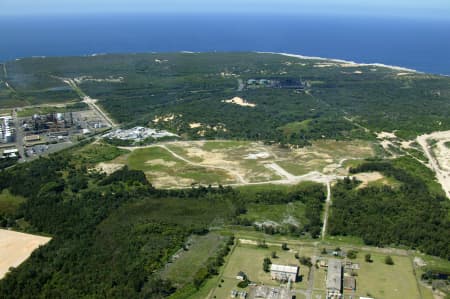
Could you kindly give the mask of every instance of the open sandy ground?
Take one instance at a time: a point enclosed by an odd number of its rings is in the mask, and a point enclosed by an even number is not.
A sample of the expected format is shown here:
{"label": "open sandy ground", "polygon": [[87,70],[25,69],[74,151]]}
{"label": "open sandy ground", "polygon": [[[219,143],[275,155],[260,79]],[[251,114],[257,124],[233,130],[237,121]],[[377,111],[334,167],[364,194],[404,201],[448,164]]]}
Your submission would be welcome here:
{"label": "open sandy ground", "polygon": [[8,272],[10,267],[17,267],[23,262],[30,256],[32,252],[40,246],[44,245],[49,242],[52,238],[33,235],[12,231],[0,229],[0,280]]}
{"label": "open sandy ground", "polygon": [[109,175],[110,174],[124,167],[124,165],[122,164],[111,163],[107,163],[101,162],[94,168],[100,172],[104,172]]}
{"label": "open sandy ground", "polygon": [[[449,199],[450,197],[450,167],[449,163],[450,155],[450,150],[444,144],[445,142],[450,141],[450,131],[440,131],[438,132],[434,132],[430,134],[422,135],[417,137],[417,142],[419,143],[428,159],[429,159],[429,166],[436,174],[438,180],[446,194]],[[429,140],[437,140],[436,150],[432,148],[429,143]]]}

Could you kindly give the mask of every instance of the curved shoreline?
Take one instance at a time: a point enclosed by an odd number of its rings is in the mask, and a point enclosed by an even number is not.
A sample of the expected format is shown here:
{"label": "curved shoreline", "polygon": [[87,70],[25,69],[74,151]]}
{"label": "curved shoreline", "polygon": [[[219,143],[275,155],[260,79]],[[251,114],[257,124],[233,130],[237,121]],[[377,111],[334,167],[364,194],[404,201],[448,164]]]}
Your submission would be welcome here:
{"label": "curved shoreline", "polygon": [[44,56],[35,56],[19,57],[8,60],[0,60],[0,64],[5,64],[14,61],[19,61],[23,59],[33,58],[38,59],[42,59],[56,57],[92,57],[106,55],[123,55],[130,54],[128,55],[145,54],[164,54],[179,53],[186,54],[219,53],[247,53],[268,54],[279,55],[301,59],[308,60],[315,60],[352,65],[356,67],[366,66],[381,67],[399,71],[408,72],[418,74],[427,74],[437,76],[450,77],[450,74],[446,74],[421,71],[406,67],[385,64],[376,62],[370,63],[365,63],[335,58],[330,58],[315,56],[310,56],[299,54],[281,52],[259,51],[255,50],[241,51],[195,51],[179,50],[181,51],[157,52],[152,51],[144,52],[109,52],[62,56],[58,55]]}
{"label": "curved shoreline", "polygon": [[[361,66],[371,66],[382,67],[391,69],[399,71],[403,71],[421,74],[425,74],[426,73],[414,69],[398,66],[390,65],[379,63],[360,63],[353,61],[333,58],[329,58],[313,56],[308,56],[297,54],[288,53],[280,52],[267,52],[255,51],[255,53],[264,54],[273,54],[302,59],[307,60],[316,60],[333,62],[338,63],[350,64],[356,67]],[[441,75],[444,76],[446,75]]]}

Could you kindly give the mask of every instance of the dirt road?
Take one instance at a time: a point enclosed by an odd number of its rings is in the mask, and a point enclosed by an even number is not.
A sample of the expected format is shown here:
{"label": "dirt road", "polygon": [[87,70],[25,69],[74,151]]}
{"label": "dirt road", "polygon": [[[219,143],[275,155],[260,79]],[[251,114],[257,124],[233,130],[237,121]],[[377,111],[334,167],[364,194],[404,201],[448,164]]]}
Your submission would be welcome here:
{"label": "dirt road", "polygon": [[324,240],[326,233],[327,223],[328,219],[328,215],[329,209],[331,202],[331,185],[329,180],[326,184],[327,186],[327,196],[326,200],[324,217],[322,231],[322,235],[321,233],[322,240]]}
{"label": "dirt road", "polygon": [[67,78],[63,78],[55,77],[61,80],[67,84],[82,98],[84,103],[85,103],[95,112],[111,127],[116,127],[117,125],[107,114],[101,107],[96,104],[97,100],[93,99],[83,92],[76,83],[73,79]]}

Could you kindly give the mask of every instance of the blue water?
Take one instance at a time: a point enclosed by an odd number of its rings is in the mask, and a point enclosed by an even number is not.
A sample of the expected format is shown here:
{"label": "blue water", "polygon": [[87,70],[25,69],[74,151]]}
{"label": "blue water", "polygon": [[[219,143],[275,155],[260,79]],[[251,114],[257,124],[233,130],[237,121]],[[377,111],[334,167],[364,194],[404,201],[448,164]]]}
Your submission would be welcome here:
{"label": "blue water", "polygon": [[82,55],[99,53],[198,51],[263,51],[286,52],[314,56],[344,59],[360,62],[375,62],[406,67],[428,72],[450,75],[450,21],[436,21],[383,18],[354,18],[299,16],[256,16],[236,15],[232,16],[214,15],[207,16],[143,15],[115,15],[117,16],[25,17],[0,17],[0,61],[30,56],[55,56]]}

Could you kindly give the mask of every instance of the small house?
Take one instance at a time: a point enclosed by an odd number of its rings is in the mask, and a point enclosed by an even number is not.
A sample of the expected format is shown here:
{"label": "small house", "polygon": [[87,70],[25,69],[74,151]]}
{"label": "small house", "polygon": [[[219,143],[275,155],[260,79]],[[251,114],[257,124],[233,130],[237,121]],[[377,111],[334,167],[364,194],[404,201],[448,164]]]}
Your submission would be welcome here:
{"label": "small house", "polygon": [[243,281],[247,279],[247,277],[245,273],[241,271],[237,273],[236,278],[238,280]]}
{"label": "small house", "polygon": [[351,276],[344,276],[343,284],[343,288],[346,290],[355,291],[356,289],[356,281],[355,277]]}

